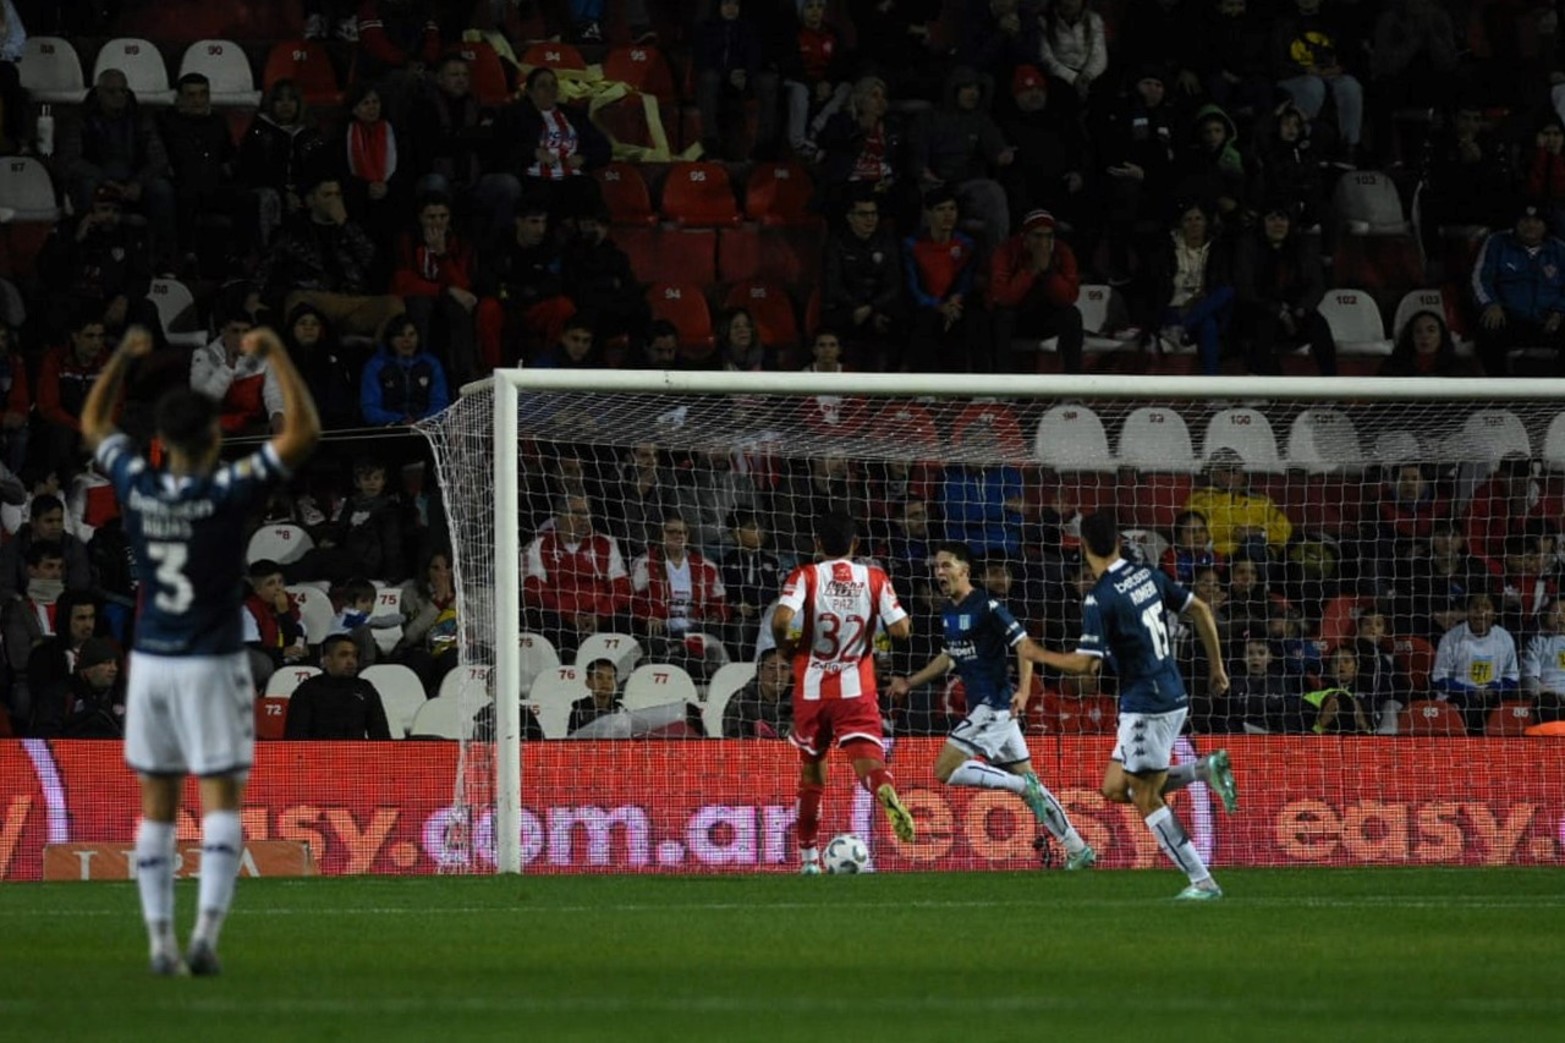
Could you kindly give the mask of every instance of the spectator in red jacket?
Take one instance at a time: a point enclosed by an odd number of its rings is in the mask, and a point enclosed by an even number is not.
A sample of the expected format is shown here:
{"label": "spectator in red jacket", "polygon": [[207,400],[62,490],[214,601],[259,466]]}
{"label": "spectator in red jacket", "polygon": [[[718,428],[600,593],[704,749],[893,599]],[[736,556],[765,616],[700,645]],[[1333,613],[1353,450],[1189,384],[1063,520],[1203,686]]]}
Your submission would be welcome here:
{"label": "spectator in red jacket", "polygon": [[479,297],[473,292],[475,260],[473,248],[451,229],[452,210],[449,198],[443,194],[433,193],[423,196],[417,208],[418,229],[405,232],[398,243],[390,293],[404,299],[409,317],[419,329],[420,340],[438,355],[454,383],[459,385],[484,375],[477,356],[475,313]]}
{"label": "spectator in red jacket", "polygon": [[80,308],[71,314],[67,343],[51,347],[44,354],[38,375],[37,402],[42,421],[39,463],[47,468],[64,470],[82,452],[79,415],[88,393],[107,361],[109,354],[105,342],[105,325],[94,309]]}
{"label": "spectator in red jacket", "polygon": [[682,666],[699,681],[705,680],[727,658],[709,653],[709,643],[692,636],[705,631],[720,633],[728,615],[725,588],[718,567],[688,548],[689,526],[681,515],[674,511],[664,515],[661,543],[650,546],[647,553],[636,559],[631,568],[632,612],[637,632],[644,635],[652,659]]}
{"label": "spectator in red jacket", "polygon": [[[1051,213],[1042,209],[1029,212],[1023,220],[1021,232],[1003,242],[991,259],[989,296],[994,315],[995,359],[999,368],[1028,373],[1035,370],[1035,353],[1042,339],[1056,337],[1065,372],[1081,372],[1084,333],[1081,314],[1075,306],[1081,288],[1077,261],[1069,245],[1056,239],[1056,221]],[[1027,350],[1013,351],[1013,340],[1025,337]]]}
{"label": "spectator in red jacket", "polygon": [[597,632],[613,632],[629,609],[632,598],[631,581],[616,541],[610,536],[593,531],[591,506],[585,496],[564,494],[555,504],[555,516],[526,548],[523,557],[523,597],[531,629],[544,634],[562,654],[573,654],[582,639]]}

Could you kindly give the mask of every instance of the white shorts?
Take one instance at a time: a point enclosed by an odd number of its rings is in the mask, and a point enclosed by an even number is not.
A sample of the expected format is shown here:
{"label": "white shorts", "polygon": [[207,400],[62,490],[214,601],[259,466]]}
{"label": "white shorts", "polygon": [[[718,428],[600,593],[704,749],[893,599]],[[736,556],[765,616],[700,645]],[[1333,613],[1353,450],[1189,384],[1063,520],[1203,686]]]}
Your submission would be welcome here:
{"label": "white shorts", "polygon": [[1188,715],[1188,707],[1157,714],[1129,712],[1123,710],[1119,711],[1116,743],[1110,759],[1123,764],[1126,771],[1132,774],[1167,771],[1171,764],[1171,754]]}
{"label": "white shorts", "polygon": [[975,706],[949,733],[947,741],[967,751],[980,755],[993,764],[1002,766],[1027,761],[1031,757],[1020,726],[1008,709],[1002,710],[985,705]]}
{"label": "white shorts", "polygon": [[129,657],[125,744],[125,760],[132,769],[143,774],[217,776],[248,772],[252,764],[254,748],[254,686],[246,652],[224,655],[178,657],[151,655],[133,650]]}

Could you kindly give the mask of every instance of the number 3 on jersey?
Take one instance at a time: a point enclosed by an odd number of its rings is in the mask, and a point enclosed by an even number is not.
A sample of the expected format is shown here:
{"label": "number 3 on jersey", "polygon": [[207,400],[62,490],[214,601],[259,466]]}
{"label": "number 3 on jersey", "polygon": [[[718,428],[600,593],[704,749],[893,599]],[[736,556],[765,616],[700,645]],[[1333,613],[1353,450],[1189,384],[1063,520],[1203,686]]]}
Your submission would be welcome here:
{"label": "number 3 on jersey", "polygon": [[181,613],[188,610],[194,598],[193,586],[183,571],[187,561],[187,547],[182,543],[152,541],[147,544],[147,553],[155,565],[155,577],[157,589],[153,604],[161,611],[172,613]]}
{"label": "number 3 on jersey", "polygon": [[1156,659],[1160,661],[1168,657],[1170,650],[1170,641],[1163,613],[1160,605],[1155,604],[1147,607],[1141,615],[1141,621],[1148,632]]}

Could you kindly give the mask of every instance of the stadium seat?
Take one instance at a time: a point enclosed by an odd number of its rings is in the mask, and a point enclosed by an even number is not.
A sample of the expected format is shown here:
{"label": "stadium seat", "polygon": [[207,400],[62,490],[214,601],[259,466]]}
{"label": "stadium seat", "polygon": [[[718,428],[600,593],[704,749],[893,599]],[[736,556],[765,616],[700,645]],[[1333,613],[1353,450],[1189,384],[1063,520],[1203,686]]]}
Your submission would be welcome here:
{"label": "stadium seat", "polygon": [[0,322],[15,328],[21,328],[27,321],[28,313],[26,301],[17,285],[9,279],[0,279]]}
{"label": "stadium seat", "polygon": [[1245,470],[1272,472],[1282,470],[1276,439],[1270,423],[1264,413],[1248,407],[1222,409],[1212,417],[1207,426],[1202,443],[1202,460],[1204,465],[1219,449],[1232,449],[1243,458]]}
{"label": "stadium seat", "polygon": [[712,319],[704,294],[699,285],[691,283],[653,283],[647,290],[646,296],[653,318],[669,320],[679,331],[681,344],[691,357],[701,357],[710,352],[714,342]]}
{"label": "stadium seat", "polygon": [[286,699],[305,680],[322,672],[318,667],[303,664],[279,666],[267,681],[264,692],[264,696]]}
{"label": "stadium seat", "polygon": [[92,79],[94,85],[106,69],[117,69],[125,74],[129,87],[142,105],[167,105],[173,102],[174,93],[170,86],[167,67],[157,45],[148,40],[128,37],[110,40],[101,48],[94,64]]}
{"label": "stadium seat", "polygon": [[1130,528],[1119,531],[1122,541],[1126,549],[1139,556],[1140,560],[1147,564],[1156,566],[1161,562],[1163,554],[1170,546],[1169,541],[1155,528]]}
{"label": "stadium seat", "polygon": [[632,635],[615,633],[596,633],[583,640],[578,648],[574,663],[578,670],[584,672],[593,661],[604,657],[615,663],[617,674],[621,682],[626,681],[645,655],[642,646]]}
{"label": "stadium seat", "polygon": [[1393,465],[1406,462],[1421,462],[1429,455],[1418,432],[1404,430],[1395,430],[1376,433],[1371,459],[1382,465]]}
{"label": "stadium seat", "polygon": [[1404,328],[1414,315],[1421,311],[1432,311],[1444,318],[1447,314],[1443,293],[1438,289],[1419,288],[1411,290],[1402,297],[1395,310],[1390,334],[1393,343],[1400,337]]}
{"label": "stadium seat", "polygon": [[709,682],[705,701],[702,708],[703,722],[708,738],[722,738],[722,718],[730,698],[757,676],[754,662],[727,663],[716,671]]}
{"label": "stadium seat", "polygon": [[698,702],[698,694],[695,684],[685,670],[677,666],[659,663],[649,663],[638,666],[626,681],[621,698],[626,709],[634,710],[666,705],[675,702]]}
{"label": "stadium seat", "polygon": [[417,712],[427,700],[427,695],[417,675],[406,666],[392,663],[377,663],[360,671],[359,676],[373,685],[381,699],[393,740],[402,740],[408,735]]}
{"label": "stadium seat", "polygon": [[305,105],[330,109],[343,104],[344,94],[325,44],[318,41],[294,39],[277,42],[270,50],[263,70],[262,81],[263,91],[269,91],[274,84],[282,80],[292,80],[298,88]]}
{"label": "stadium seat", "polygon": [[662,101],[675,101],[677,96],[673,75],[666,59],[658,48],[654,46],[629,45],[612,48],[603,62],[603,79],[612,82],[624,82],[643,94],[650,94]]}
{"label": "stadium seat", "polygon": [[255,737],[259,740],[281,740],[285,738],[287,714],[290,701],[286,696],[267,695],[256,699],[254,706],[254,717]]}
{"label": "stadium seat", "polygon": [[458,740],[471,736],[471,718],[464,723],[461,702],[455,697],[438,697],[426,701],[416,712],[408,733],[409,739],[441,739]]}
{"label": "stadium seat", "polygon": [[[398,586],[384,585],[377,588],[372,617],[386,619],[402,617],[402,588]],[[404,634],[402,624],[372,627],[371,634],[380,652],[389,656]]]}
{"label": "stadium seat", "polygon": [[1425,639],[1412,636],[1396,636],[1392,643],[1392,654],[1398,669],[1408,678],[1413,695],[1426,694],[1429,690],[1429,680],[1436,657],[1436,648]]}
{"label": "stadium seat", "polygon": [[1348,414],[1338,409],[1308,408],[1296,416],[1290,428],[1286,449],[1286,462],[1289,467],[1300,468],[1316,473],[1361,470],[1365,464],[1365,457],[1356,427]]}
{"label": "stadium seat", "polygon": [[700,288],[707,287],[716,281],[717,232],[712,229],[693,229],[659,226],[652,230],[655,246],[651,282],[661,282],[668,274],[677,273],[681,283],[693,284]]}
{"label": "stadium seat", "polygon": [[567,735],[570,713],[570,704],[550,703],[542,703],[530,700],[525,704],[537,720],[545,738],[549,740],[565,739]]}
{"label": "stadium seat", "polygon": [[723,301],[723,308],[745,308],[754,320],[761,343],[785,355],[800,346],[801,337],[793,302],[786,288],[779,284],[752,280],[731,286]]}
{"label": "stadium seat", "polygon": [[923,405],[911,402],[888,402],[878,411],[869,431],[891,443],[915,452],[924,459],[938,460],[945,452],[939,428],[930,411]]}
{"label": "stadium seat", "polygon": [[1565,411],[1556,415],[1550,422],[1543,439],[1542,458],[1545,464],[1554,469],[1565,469]]}
{"label": "stadium seat", "polygon": [[458,46],[457,51],[469,65],[472,93],[481,105],[493,108],[500,108],[510,103],[515,93],[506,67],[492,45],[485,40],[464,40]]}
{"label": "stadium seat", "polygon": [[1524,700],[1509,700],[1502,703],[1490,712],[1486,722],[1485,735],[1492,737],[1511,737],[1525,735],[1530,727],[1537,723],[1532,704]]}
{"label": "stadium seat", "polygon": [[582,78],[588,70],[588,65],[579,49],[569,44],[554,42],[539,42],[528,46],[521,56],[520,63],[524,73],[541,66],[551,68],[558,78]]}
{"label": "stadium seat", "polygon": [[[1075,306],[1081,314],[1085,333],[1084,351],[1110,352],[1120,350],[1130,342],[1112,334],[1129,326],[1129,309],[1123,294],[1116,288],[1105,285],[1082,285]],[[1053,350],[1051,343],[1057,339],[1051,337],[1045,344],[1045,350]]]}
{"label": "stadium seat", "polygon": [[1112,471],[1114,465],[1105,428],[1100,417],[1088,406],[1077,403],[1066,403],[1049,408],[1039,421],[1034,440],[1033,459],[1056,471]]}
{"label": "stadium seat", "polygon": [[228,40],[213,39],[196,41],[187,48],[180,63],[179,77],[192,73],[206,75],[210,81],[211,100],[213,107],[256,107],[261,99],[261,93],[256,89],[254,75],[245,52],[238,44]]}
{"label": "stadium seat", "polygon": [[664,182],[660,209],[665,218],[680,226],[697,227],[729,227],[739,224],[740,216],[726,169],[720,163],[704,162],[680,162],[672,165]]}
{"label": "stadium seat", "polygon": [[728,283],[759,280],[792,286],[809,285],[814,289],[819,277],[820,257],[824,240],[824,230],[805,226],[759,226],[752,222],[744,222],[737,226],[717,229],[717,282]]}
{"label": "stadium seat", "polygon": [[1331,329],[1339,354],[1358,356],[1389,356],[1393,345],[1386,337],[1379,307],[1367,292],[1355,289],[1328,290],[1318,308]]}
{"label": "stadium seat", "polygon": [[1459,709],[1448,702],[1432,700],[1419,700],[1413,702],[1402,712],[1397,734],[1420,736],[1466,736],[1467,732],[1463,716]]}
{"label": "stadium seat", "polygon": [[1364,609],[1373,605],[1373,599],[1347,595],[1330,598],[1323,606],[1318,638],[1325,646],[1326,652],[1345,642],[1351,642],[1355,637],[1358,617]]}
{"label": "stadium seat", "polygon": [[1419,242],[1411,235],[1358,236],[1348,235],[1340,237],[1332,257],[1332,279],[1340,284],[1365,290],[1401,294],[1426,282],[1423,253]]}
{"label": "stadium seat", "polygon": [[1010,405],[997,401],[980,399],[972,402],[963,408],[952,423],[951,444],[954,449],[962,449],[976,436],[986,431],[992,436],[998,457],[1009,462],[1022,462],[1028,458],[1028,449],[1016,415]]}
{"label": "stadium seat", "polygon": [[727,706],[739,689],[731,689],[718,693],[709,693],[706,701],[701,705],[703,727],[708,738],[723,738],[723,719]]}
{"label": "stadium seat", "polygon": [[1460,428],[1449,436],[1443,448],[1444,459],[1455,461],[1496,463],[1507,457],[1533,458],[1531,443],[1525,424],[1517,414],[1508,409],[1480,409],[1468,415]]}
{"label": "stadium seat", "polygon": [[329,596],[317,587],[309,585],[293,585],[286,588],[299,613],[307,644],[318,646],[324,639],[336,614]]}
{"label": "stadium seat", "polygon": [[246,555],[247,564],[267,558],[284,565],[293,562],[314,547],[313,540],[302,527],[290,524],[277,524],[260,527],[251,537],[248,543]]}
{"label": "stadium seat", "polygon": [[1353,235],[1391,235],[1406,234],[1411,230],[1394,181],[1386,174],[1374,171],[1355,171],[1342,175],[1334,189],[1333,214],[1344,229]]}
{"label": "stadium seat", "polygon": [[60,211],[53,183],[46,166],[37,159],[27,156],[9,156],[0,161],[0,207],[14,212],[11,221],[18,223],[53,223],[59,219]]}
{"label": "stadium seat", "polygon": [[655,225],[659,218],[652,208],[649,188],[639,168],[633,164],[615,161],[593,172],[593,176],[598,181],[604,202],[609,210],[613,223],[617,225]]}
{"label": "stadium seat", "polygon": [[193,294],[187,285],[177,279],[157,278],[150,281],[147,296],[156,309],[166,340],[173,346],[192,348],[204,346],[210,339],[197,310]]}
{"label": "stadium seat", "polygon": [[436,697],[456,698],[466,689],[470,688],[488,690],[491,667],[479,664],[470,664],[454,668],[445,674],[436,693]]}
{"label": "stadium seat", "polygon": [[538,717],[547,739],[560,739],[566,737],[571,706],[576,701],[588,697],[590,693],[581,678],[581,673],[573,666],[562,666],[540,674],[536,677],[528,694],[528,703]]}
{"label": "stadium seat", "polygon": [[1121,427],[1115,456],[1118,466],[1138,470],[1183,473],[1194,471],[1197,465],[1189,430],[1183,417],[1172,408],[1156,406],[1135,408],[1125,419]]}
{"label": "stadium seat", "polygon": [[22,86],[36,103],[77,104],[82,102],[87,92],[80,58],[73,44],[67,38],[51,36],[29,36],[26,41],[22,59],[18,66],[18,72]]}
{"label": "stadium seat", "polygon": [[1042,723],[1045,731],[1056,734],[1104,734],[1113,732],[1117,724],[1117,708],[1113,697],[1097,696],[1074,698],[1048,692],[1043,699]]}
{"label": "stadium seat", "polygon": [[764,225],[770,226],[824,223],[823,219],[810,208],[816,191],[807,169],[798,163],[758,163],[752,169],[745,186],[745,217]]}
{"label": "stadium seat", "polygon": [[520,638],[520,656],[521,692],[528,695],[536,679],[560,666],[559,656],[553,644],[542,634],[524,632]]}

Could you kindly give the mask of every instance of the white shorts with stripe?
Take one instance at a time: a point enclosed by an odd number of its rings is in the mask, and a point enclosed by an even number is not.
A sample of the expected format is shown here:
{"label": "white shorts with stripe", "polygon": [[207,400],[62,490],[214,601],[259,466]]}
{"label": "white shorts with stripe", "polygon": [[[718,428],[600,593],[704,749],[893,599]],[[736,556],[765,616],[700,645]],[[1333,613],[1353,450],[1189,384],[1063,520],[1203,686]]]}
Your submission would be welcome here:
{"label": "white shorts with stripe", "polygon": [[205,777],[249,772],[254,754],[254,688],[247,653],[180,657],[151,655],[133,650],[129,657],[125,750],[125,760],[134,771],[157,775],[192,774]]}
{"label": "white shorts with stripe", "polygon": [[1171,764],[1171,754],[1188,715],[1188,707],[1173,711],[1155,714],[1120,711],[1118,717],[1117,739],[1111,759],[1123,764],[1126,771],[1132,774],[1167,771]]}
{"label": "white shorts with stripe", "polygon": [[998,709],[981,703],[972,709],[949,733],[947,741],[969,752],[982,756],[992,764],[1001,766],[1022,762],[1031,758],[1020,725],[1008,709]]}

